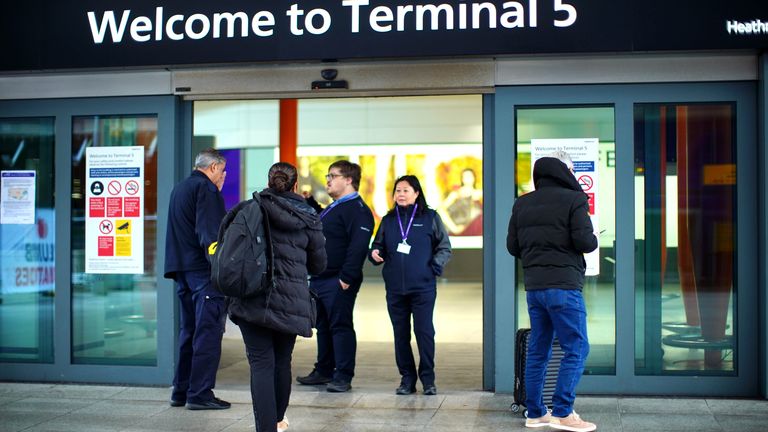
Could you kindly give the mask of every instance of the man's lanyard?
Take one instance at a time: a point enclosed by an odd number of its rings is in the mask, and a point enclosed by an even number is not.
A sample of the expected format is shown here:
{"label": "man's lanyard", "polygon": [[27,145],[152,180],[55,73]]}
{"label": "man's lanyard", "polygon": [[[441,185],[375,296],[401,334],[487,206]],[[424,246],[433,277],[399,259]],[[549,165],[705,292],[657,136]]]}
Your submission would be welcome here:
{"label": "man's lanyard", "polygon": [[406,229],[403,229],[402,221],[398,209],[395,211],[397,218],[400,230],[403,244],[407,244],[406,240],[410,231],[417,210],[418,204],[414,204],[414,208]]}
{"label": "man's lanyard", "polygon": [[359,192],[353,192],[331,203],[329,206],[322,210],[319,216],[321,220],[329,212],[338,205],[342,203],[359,197]]}

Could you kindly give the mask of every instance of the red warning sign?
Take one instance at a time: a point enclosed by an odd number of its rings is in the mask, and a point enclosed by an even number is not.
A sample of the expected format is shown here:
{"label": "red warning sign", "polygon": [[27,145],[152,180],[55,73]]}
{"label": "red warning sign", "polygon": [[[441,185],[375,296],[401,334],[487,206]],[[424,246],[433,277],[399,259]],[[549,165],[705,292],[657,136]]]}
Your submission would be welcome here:
{"label": "red warning sign", "polygon": [[107,210],[106,208],[107,217],[122,217],[122,197],[108,197],[107,200]]}
{"label": "red warning sign", "polygon": [[588,198],[589,212],[590,215],[595,215],[595,194],[593,193],[587,193]]}
{"label": "red warning sign", "polygon": [[105,217],[105,203],[104,198],[89,198],[89,217]]}
{"label": "red warning sign", "polygon": [[124,197],[124,217],[139,217],[141,208],[140,205],[140,197]]}
{"label": "red warning sign", "polygon": [[98,236],[98,256],[114,256],[114,237],[108,237]]}

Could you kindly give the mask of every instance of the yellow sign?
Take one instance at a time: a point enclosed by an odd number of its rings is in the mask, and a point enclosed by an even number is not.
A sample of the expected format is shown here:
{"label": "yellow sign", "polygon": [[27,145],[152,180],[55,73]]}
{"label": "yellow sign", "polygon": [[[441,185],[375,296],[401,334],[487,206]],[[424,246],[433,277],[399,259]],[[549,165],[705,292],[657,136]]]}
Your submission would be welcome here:
{"label": "yellow sign", "polygon": [[131,236],[115,236],[115,256],[131,256],[132,249],[131,248]]}
{"label": "yellow sign", "polygon": [[710,164],[708,165],[704,165],[704,185],[736,185],[736,168],[735,164]]}
{"label": "yellow sign", "polygon": [[129,220],[116,220],[116,234],[119,235],[130,235],[131,233],[131,221]]}

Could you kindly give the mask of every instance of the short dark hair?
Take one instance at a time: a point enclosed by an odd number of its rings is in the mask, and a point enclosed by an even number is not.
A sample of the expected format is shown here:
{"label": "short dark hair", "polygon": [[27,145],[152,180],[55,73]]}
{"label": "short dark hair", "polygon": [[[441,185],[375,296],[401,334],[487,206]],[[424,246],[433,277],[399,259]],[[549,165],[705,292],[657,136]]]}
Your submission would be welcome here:
{"label": "short dark hair", "polygon": [[270,167],[268,174],[268,187],[278,192],[286,192],[292,190],[297,181],[297,171],[295,166],[285,162],[277,162]]}
{"label": "short dark hair", "polygon": [[[418,192],[418,196],[416,198],[417,209],[417,213],[420,215],[424,213],[428,207],[424,193],[419,180],[415,175],[404,175],[395,180],[392,193],[394,195],[398,184],[401,182],[406,182],[413,188],[415,192]],[[394,212],[397,206],[396,201],[389,213]]]}
{"label": "short dark hair", "polygon": [[333,163],[329,166],[329,171],[334,168],[338,168],[341,175],[352,179],[352,184],[353,188],[357,191],[359,187],[361,179],[361,169],[360,165],[351,162],[347,160],[340,160]]}

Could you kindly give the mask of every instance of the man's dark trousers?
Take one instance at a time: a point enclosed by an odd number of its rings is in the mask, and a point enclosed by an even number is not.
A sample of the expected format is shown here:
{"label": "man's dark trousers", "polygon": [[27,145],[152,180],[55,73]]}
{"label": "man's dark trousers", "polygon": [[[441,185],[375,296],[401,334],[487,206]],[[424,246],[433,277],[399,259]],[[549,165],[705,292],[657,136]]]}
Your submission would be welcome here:
{"label": "man's dark trousers", "polygon": [[419,355],[418,377],[425,387],[435,384],[434,362],[435,350],[433,315],[436,297],[436,290],[432,290],[403,294],[399,294],[387,292],[386,297],[388,310],[393,327],[395,346],[396,363],[402,378],[402,383],[411,386],[415,385],[417,377],[417,371],[411,345],[411,316],[413,316],[413,330],[416,338]]}
{"label": "man's dark trousers", "polygon": [[353,310],[360,284],[351,285],[347,290],[343,290],[337,277],[319,279],[315,278],[311,280],[310,288],[318,295],[319,299],[317,303],[317,330],[318,358],[315,369],[324,376],[330,376],[335,380],[350,382],[354,375],[356,348],[356,335],[353,324]]}
{"label": "man's dark trousers", "polygon": [[180,302],[179,358],[173,383],[174,389],[172,396],[173,400],[201,403],[212,400],[214,396],[212,390],[215,386],[216,375],[221,355],[221,344],[224,331],[226,316],[225,297],[215,290],[211,283],[209,270],[199,271],[176,272],[177,292]]}

